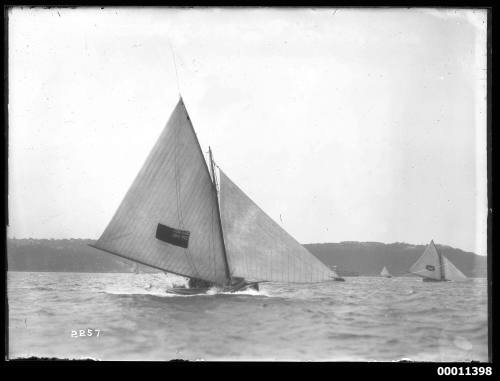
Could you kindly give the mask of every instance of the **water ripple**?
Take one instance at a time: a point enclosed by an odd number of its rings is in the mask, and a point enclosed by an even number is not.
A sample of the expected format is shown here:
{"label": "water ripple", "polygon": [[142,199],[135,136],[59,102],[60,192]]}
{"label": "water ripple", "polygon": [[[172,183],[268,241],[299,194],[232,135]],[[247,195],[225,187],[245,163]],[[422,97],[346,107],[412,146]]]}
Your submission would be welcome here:
{"label": "water ripple", "polygon": [[[487,360],[487,323],[486,282],[482,280],[460,283],[427,284],[413,278],[399,278],[385,279],[365,277],[348,278],[345,283],[334,282],[310,285],[263,284],[259,292],[224,294],[215,290],[208,295],[182,296],[167,294],[164,290],[180,280],[159,274],[8,273],[9,321],[9,349],[12,354],[72,358],[88,357],[112,360],[167,360],[175,358],[216,360],[275,359],[279,360],[396,361],[402,358],[425,361]],[[100,329],[100,337],[71,338],[72,329]]]}

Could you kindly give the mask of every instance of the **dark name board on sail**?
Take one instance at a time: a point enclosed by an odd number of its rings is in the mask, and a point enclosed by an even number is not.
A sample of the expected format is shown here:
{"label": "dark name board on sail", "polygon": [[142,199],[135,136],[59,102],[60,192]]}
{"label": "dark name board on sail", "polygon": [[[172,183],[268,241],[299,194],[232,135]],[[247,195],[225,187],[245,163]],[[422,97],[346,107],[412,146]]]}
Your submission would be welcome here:
{"label": "dark name board on sail", "polygon": [[435,267],[431,265],[427,265],[426,268],[428,271],[434,271],[435,269]]}
{"label": "dark name board on sail", "polygon": [[155,237],[159,240],[179,247],[188,248],[190,232],[188,231],[172,228],[162,224],[158,224]]}

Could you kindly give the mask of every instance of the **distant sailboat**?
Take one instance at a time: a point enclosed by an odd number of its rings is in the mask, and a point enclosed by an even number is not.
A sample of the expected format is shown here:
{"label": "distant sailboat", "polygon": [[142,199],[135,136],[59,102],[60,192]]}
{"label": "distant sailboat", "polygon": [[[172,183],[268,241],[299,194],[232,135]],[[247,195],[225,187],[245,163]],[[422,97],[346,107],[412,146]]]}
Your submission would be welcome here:
{"label": "distant sailboat", "polygon": [[382,277],[391,278],[392,278],[392,276],[389,272],[387,268],[384,265],[384,268],[382,270],[380,274]]}
{"label": "distant sailboat", "polygon": [[331,266],[330,268],[332,272],[334,282],[335,281],[345,281],[345,279],[338,274],[337,271],[337,266]]}
{"label": "distant sailboat", "polygon": [[468,278],[457,268],[438,250],[433,241],[431,241],[420,258],[410,267],[410,272],[423,278],[423,281],[462,281]]}
{"label": "distant sailboat", "polygon": [[167,291],[182,294],[202,293],[215,286],[229,292],[251,288],[258,289],[258,283],[268,281],[295,283],[306,283],[333,280],[336,275],[301,245],[266,214],[214,164],[211,149],[209,158],[210,166],[209,170],[182,98],[180,98],[165,128],[108,226],[93,247],[160,270],[189,278],[188,288],[174,288]]}

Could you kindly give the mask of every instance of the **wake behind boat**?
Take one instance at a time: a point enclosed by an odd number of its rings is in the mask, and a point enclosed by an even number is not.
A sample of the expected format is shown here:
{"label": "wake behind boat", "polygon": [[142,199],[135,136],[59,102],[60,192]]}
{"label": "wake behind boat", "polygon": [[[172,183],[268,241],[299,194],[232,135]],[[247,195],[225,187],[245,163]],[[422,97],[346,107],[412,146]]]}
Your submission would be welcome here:
{"label": "wake behind boat", "polygon": [[426,248],[422,256],[410,267],[410,272],[421,277],[424,282],[458,281],[462,281],[467,280],[467,277],[446,258],[437,248],[432,239],[430,243]]}
{"label": "wake behind boat", "polygon": [[260,282],[308,283],[327,281],[340,277],[309,252],[257,206],[214,162],[211,149],[209,152],[209,170],[182,98],[181,97],[166,126],[108,226],[93,247],[104,251],[160,270],[190,278],[187,287],[173,287],[167,292],[185,295],[205,293],[213,287],[229,292],[257,289]]}

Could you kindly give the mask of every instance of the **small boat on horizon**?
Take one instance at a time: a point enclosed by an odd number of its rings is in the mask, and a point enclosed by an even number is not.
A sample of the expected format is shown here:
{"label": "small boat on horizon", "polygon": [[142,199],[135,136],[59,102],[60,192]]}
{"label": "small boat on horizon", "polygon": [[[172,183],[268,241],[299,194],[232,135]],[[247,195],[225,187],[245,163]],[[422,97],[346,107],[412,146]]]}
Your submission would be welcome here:
{"label": "small boat on horizon", "polygon": [[463,281],[468,279],[454,264],[439,251],[433,241],[432,239],[431,241],[420,258],[410,267],[410,272],[418,276],[422,277],[424,282],[456,281]]}
{"label": "small boat on horizon", "polygon": [[330,270],[332,271],[332,280],[335,281],[345,281],[345,279],[338,274],[337,270],[337,266],[330,266]]}
{"label": "small boat on horizon", "polygon": [[389,272],[387,268],[384,266],[380,274],[383,277],[388,278],[392,278],[392,276]]}

